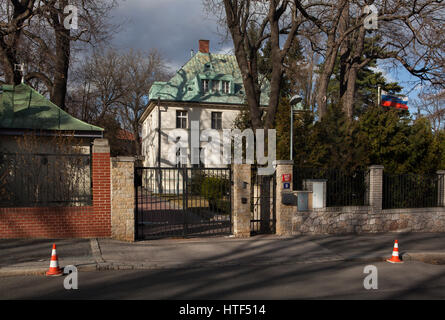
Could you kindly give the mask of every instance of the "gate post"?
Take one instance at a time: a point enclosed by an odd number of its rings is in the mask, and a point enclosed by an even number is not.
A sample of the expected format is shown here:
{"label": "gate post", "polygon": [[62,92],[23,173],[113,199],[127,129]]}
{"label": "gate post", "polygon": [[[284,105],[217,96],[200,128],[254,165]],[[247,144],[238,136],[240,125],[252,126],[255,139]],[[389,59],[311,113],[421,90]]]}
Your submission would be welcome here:
{"label": "gate post", "polygon": [[444,207],[445,205],[445,170],[440,170],[436,172],[438,181],[438,207]]}
{"label": "gate post", "polygon": [[383,173],[384,167],[381,165],[373,165],[369,167],[369,204],[371,207],[372,212],[378,213],[382,210],[383,192]]}
{"label": "gate post", "polygon": [[112,233],[112,238],[119,240],[134,242],[135,240],[135,194],[134,171],[134,167],[135,157],[116,157],[112,159],[112,207],[111,211]]}
{"label": "gate post", "polygon": [[250,237],[250,226],[251,214],[250,210],[251,196],[251,164],[233,164],[233,202],[232,211],[233,233],[235,237]]}
{"label": "gate post", "polygon": [[111,233],[111,188],[110,151],[110,147],[107,139],[94,139],[92,147],[92,159],[91,170],[93,203],[94,217],[91,216],[89,226],[85,226],[86,230],[91,230],[92,235],[97,236],[109,237]]}
{"label": "gate post", "polygon": [[[276,165],[276,177],[277,181],[276,188],[276,234],[284,236],[285,235],[292,235],[292,217],[296,210],[296,205],[284,205],[282,201],[282,193],[288,191],[292,191],[293,189],[292,175],[293,171],[293,160],[278,160],[274,162]],[[287,177],[290,177],[290,181],[283,181],[283,177],[287,180]],[[288,188],[284,189],[285,183]]]}

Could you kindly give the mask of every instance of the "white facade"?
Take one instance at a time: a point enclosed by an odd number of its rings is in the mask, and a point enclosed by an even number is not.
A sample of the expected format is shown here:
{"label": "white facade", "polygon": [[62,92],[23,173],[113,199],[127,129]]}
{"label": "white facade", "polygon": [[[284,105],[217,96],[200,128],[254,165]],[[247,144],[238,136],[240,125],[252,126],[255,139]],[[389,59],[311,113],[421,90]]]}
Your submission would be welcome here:
{"label": "white facade", "polygon": [[[181,141],[187,141],[187,159],[179,159],[180,163],[188,167],[192,166],[191,152],[195,152],[195,158],[197,150],[191,150],[190,135],[191,122],[195,121],[199,122],[199,127],[200,135],[203,130],[212,129],[212,112],[218,120],[214,121],[214,126],[222,136],[223,129],[233,129],[235,120],[241,111],[241,106],[192,103],[161,102],[159,107],[156,102],[152,102],[147,110],[142,126],[142,153],[145,157],[144,162],[145,167],[158,167],[158,150],[159,146],[158,133],[159,124],[158,126],[159,109],[161,112],[161,137],[160,146],[161,150],[160,163],[160,167],[176,167],[178,159],[174,154],[172,158],[172,150],[176,148],[176,141],[172,141],[175,136],[180,136]],[[224,167],[221,163],[220,154],[207,154],[205,162],[200,164],[204,167]],[[205,152],[208,143],[204,141],[200,143],[201,152]],[[178,118],[184,118],[184,112],[178,113],[177,111],[186,111],[186,120],[181,122]],[[186,128],[181,128],[186,122]]]}

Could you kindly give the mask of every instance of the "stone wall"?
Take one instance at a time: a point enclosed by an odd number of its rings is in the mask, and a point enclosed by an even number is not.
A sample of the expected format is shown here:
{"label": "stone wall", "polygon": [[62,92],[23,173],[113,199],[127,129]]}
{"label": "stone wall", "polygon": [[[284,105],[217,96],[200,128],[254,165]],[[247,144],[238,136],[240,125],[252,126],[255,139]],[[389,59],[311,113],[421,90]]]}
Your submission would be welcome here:
{"label": "stone wall", "polygon": [[395,232],[445,232],[445,208],[440,207],[436,208],[419,208],[382,210],[378,212],[367,206],[365,207],[332,207],[306,212],[297,212],[295,208],[293,219],[293,234],[337,234],[360,233]]}
{"label": "stone wall", "polygon": [[111,227],[112,238],[127,241],[135,241],[135,220],[134,216],[135,212],[135,199],[134,176],[134,163],[135,159],[132,157],[117,157],[112,159],[112,194],[111,221],[112,229]]}
{"label": "stone wall", "polygon": [[[369,185],[369,206],[327,207],[319,209],[314,209],[304,212],[298,212],[297,207],[293,207],[292,220],[292,234],[333,234],[395,232],[445,232],[445,207],[423,208],[393,209],[388,209],[382,210],[383,190],[383,166],[374,165],[369,167],[369,174],[367,178]],[[438,206],[445,204],[445,183],[440,185]],[[445,171],[439,171],[436,173],[444,179]]]}

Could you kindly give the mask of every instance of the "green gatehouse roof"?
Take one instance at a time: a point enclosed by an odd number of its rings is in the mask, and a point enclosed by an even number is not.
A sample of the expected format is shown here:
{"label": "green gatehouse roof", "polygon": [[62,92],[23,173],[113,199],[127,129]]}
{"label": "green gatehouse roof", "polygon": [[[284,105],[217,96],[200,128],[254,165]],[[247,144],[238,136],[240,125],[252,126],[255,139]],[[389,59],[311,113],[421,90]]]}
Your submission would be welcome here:
{"label": "green gatehouse roof", "polygon": [[28,85],[22,83],[18,85],[4,85],[0,87],[0,129],[17,129],[71,131],[85,131],[102,132],[104,129],[84,122],[72,116],[54,104]]}
{"label": "green gatehouse roof", "polygon": [[[155,100],[159,99],[165,101],[192,102],[219,103],[224,104],[243,104],[245,101],[245,95],[240,71],[235,56],[226,54],[217,54],[197,52],[168,82],[155,82],[152,86],[149,92],[149,100]],[[230,83],[230,93],[224,93],[220,90],[219,92],[204,92],[201,83],[203,79],[227,81]],[[260,105],[268,105],[269,95],[269,84],[265,81],[262,91]]]}

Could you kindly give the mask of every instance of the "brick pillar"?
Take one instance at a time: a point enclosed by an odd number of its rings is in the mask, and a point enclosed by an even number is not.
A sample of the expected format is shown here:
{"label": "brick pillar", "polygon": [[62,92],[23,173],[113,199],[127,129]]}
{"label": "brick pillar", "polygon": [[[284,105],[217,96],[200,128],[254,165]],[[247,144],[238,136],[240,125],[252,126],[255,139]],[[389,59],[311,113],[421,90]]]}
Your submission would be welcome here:
{"label": "brick pillar", "polygon": [[380,165],[373,165],[369,167],[369,205],[371,206],[372,212],[377,212],[382,210],[383,188],[383,171],[384,167]]}
{"label": "brick pillar", "polygon": [[251,164],[233,164],[233,198],[232,213],[233,233],[235,237],[250,237],[250,222],[251,218],[250,205],[251,201],[250,197],[251,183]]}
{"label": "brick pillar", "polygon": [[94,217],[90,218],[92,219],[91,224],[97,225],[95,233],[98,237],[111,237],[111,182],[110,159],[110,149],[107,139],[95,139],[92,148],[92,175],[93,199]]}
{"label": "brick pillar", "polygon": [[112,188],[111,226],[112,238],[119,240],[134,242],[135,240],[135,198],[134,175],[134,169],[135,157],[117,157],[112,159]]}
{"label": "brick pillar", "polygon": [[[293,188],[292,178],[293,168],[293,161],[289,160],[279,160],[274,162],[276,165],[276,177],[277,181],[276,190],[276,235],[292,235],[292,218],[297,209],[296,204],[292,205],[286,205],[282,204],[282,196],[283,192],[292,192]],[[282,180],[283,174],[290,174],[291,178],[290,185],[290,189],[284,189],[284,183]]]}
{"label": "brick pillar", "polygon": [[438,206],[441,207],[445,206],[445,170],[440,170],[435,173],[438,175]]}

